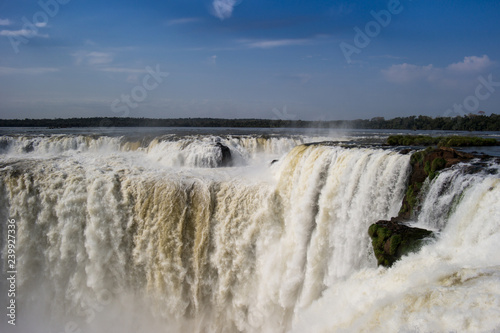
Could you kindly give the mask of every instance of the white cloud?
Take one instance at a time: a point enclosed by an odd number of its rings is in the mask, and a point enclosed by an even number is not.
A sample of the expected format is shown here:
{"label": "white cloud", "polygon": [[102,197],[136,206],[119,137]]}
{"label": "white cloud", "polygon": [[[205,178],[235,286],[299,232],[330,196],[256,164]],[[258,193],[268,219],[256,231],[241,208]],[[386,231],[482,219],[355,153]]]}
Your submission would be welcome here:
{"label": "white cloud", "polygon": [[[37,28],[45,28],[48,24],[45,22],[34,23],[34,25],[36,28],[33,29],[6,30],[1,30],[0,32],[0,36],[13,37],[22,37],[29,38],[38,37],[47,38],[50,36],[47,34],[40,34]],[[11,24],[12,22],[10,20],[6,19],[0,19],[0,26],[6,26]]]}
{"label": "white cloud", "polygon": [[403,83],[412,81],[420,79],[429,79],[435,75],[438,69],[434,68],[432,64],[425,66],[419,66],[405,63],[397,65],[393,65],[388,69],[382,71],[383,75],[390,81],[399,83]]}
{"label": "white cloud", "polygon": [[279,39],[275,40],[269,40],[253,41],[243,40],[239,42],[245,43],[249,48],[261,48],[266,49],[271,48],[288,46],[303,45],[308,43],[311,41],[308,39]]}
{"label": "white cloud", "polygon": [[36,37],[47,38],[50,36],[47,34],[39,34],[38,32],[30,30],[24,29],[20,29],[22,30],[1,30],[0,32],[0,36],[13,37],[20,37],[31,38]]}
{"label": "white cloud", "polygon": [[93,66],[98,65],[102,65],[111,63],[113,60],[113,56],[111,53],[101,52],[95,52],[79,51],[73,54],[74,58],[75,57],[77,65],[86,64]]}
{"label": "white cloud", "polygon": [[466,76],[477,75],[495,64],[485,55],[481,57],[474,56],[465,57],[463,61],[451,64],[443,68],[436,67],[431,64],[424,66],[420,66],[406,63],[395,65],[381,71],[385,78],[389,81],[399,83],[406,83],[421,80],[449,85],[454,85]]}
{"label": "white cloud", "polygon": [[214,0],[212,4],[213,14],[215,16],[222,20],[223,20],[232,16],[232,13],[234,8],[238,1],[234,0]]}
{"label": "white cloud", "polygon": [[22,30],[1,30],[0,32],[0,36],[15,37],[19,36],[23,37],[27,37],[30,38],[36,36],[36,34],[34,31],[25,29],[20,29]]}
{"label": "white cloud", "polygon": [[27,75],[37,75],[49,73],[57,72],[60,70],[56,68],[42,67],[20,68],[4,67],[0,67],[0,75],[20,75],[18,74]]}
{"label": "white cloud", "polygon": [[449,65],[447,69],[451,71],[462,72],[480,72],[485,69],[492,66],[494,64],[486,54],[481,57],[473,56],[465,57],[463,61]]}
{"label": "white cloud", "polygon": [[169,20],[167,23],[168,26],[177,25],[179,25],[193,23],[201,21],[201,19],[200,18],[192,17],[188,17],[186,18],[182,18]]}
{"label": "white cloud", "polygon": [[94,65],[105,64],[109,63],[113,61],[113,57],[110,53],[98,52],[92,52],[87,55],[87,60],[90,65]]}

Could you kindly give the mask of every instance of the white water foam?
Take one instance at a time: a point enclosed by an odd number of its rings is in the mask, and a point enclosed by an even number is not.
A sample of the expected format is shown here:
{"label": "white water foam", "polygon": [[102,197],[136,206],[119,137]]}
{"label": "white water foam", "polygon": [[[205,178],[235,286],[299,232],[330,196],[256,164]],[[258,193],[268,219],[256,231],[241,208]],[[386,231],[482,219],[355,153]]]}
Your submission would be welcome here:
{"label": "white water foam", "polygon": [[[6,159],[0,170],[0,217],[6,221],[8,217],[18,220],[18,273],[19,328],[24,332],[63,332],[69,322],[84,332],[135,331],[251,332],[412,331],[486,331],[498,328],[500,260],[496,250],[499,239],[499,181],[497,175],[481,174],[473,176],[453,170],[442,172],[430,186],[425,199],[434,200],[443,208],[440,215],[435,213],[432,205],[424,203],[421,223],[442,230],[439,237],[416,254],[405,257],[390,269],[377,268],[367,231],[371,223],[397,215],[404,192],[409,166],[409,157],[388,150],[357,148],[348,149],[325,145],[299,145],[270,167],[268,158],[261,166],[209,169],[181,167],[147,158],[172,148],[154,148],[164,141],[152,142],[143,148],[122,145],[111,156],[98,151],[67,154],[66,158]],[[255,162],[268,152],[279,156],[289,141],[262,148],[251,143],[238,143],[245,151]],[[452,199],[440,200],[447,191],[461,191]],[[229,139],[223,143],[234,148]]]}

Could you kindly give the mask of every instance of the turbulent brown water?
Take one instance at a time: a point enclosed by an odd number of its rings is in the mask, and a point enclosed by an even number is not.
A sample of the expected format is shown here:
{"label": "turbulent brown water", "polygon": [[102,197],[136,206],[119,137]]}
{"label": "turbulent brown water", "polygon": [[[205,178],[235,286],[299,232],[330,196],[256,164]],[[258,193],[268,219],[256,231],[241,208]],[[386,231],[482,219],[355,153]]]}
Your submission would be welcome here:
{"label": "turbulent brown water", "polygon": [[[0,147],[0,207],[3,277],[7,271],[7,225],[10,218],[16,220],[16,327],[6,323],[8,284],[4,276],[0,298],[5,313],[0,323],[1,332],[213,332],[382,332],[395,331],[412,332],[485,331],[500,330],[500,197],[499,166],[493,163],[481,173],[469,174],[463,164],[441,173],[432,183],[427,183],[421,213],[414,223],[435,230],[439,235],[419,252],[403,258],[391,269],[377,268],[367,231],[371,223],[397,215],[406,187],[410,156],[375,147],[342,147],[337,144],[304,144],[333,139],[300,135],[168,135],[138,138],[100,135],[4,135]],[[222,157],[218,142],[230,148],[234,166],[218,168]]]}

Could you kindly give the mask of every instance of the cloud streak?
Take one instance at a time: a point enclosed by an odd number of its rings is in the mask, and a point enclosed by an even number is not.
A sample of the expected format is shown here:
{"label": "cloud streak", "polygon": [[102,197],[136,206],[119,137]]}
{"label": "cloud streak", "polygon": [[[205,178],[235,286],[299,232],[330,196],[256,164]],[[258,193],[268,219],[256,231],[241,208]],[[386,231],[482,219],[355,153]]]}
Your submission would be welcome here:
{"label": "cloud streak", "polygon": [[79,51],[73,54],[74,58],[75,57],[77,66],[78,65],[85,64],[93,66],[98,65],[102,65],[111,63],[113,60],[113,56],[111,53],[103,52],[93,52]]}
{"label": "cloud streak", "polygon": [[173,19],[168,21],[167,24],[168,26],[181,25],[199,22],[202,20],[200,18],[192,17],[187,17],[185,18]]}
{"label": "cloud streak", "polygon": [[1,30],[0,32],[0,36],[13,37],[24,37],[29,38],[38,37],[46,38],[50,37],[46,34],[38,34],[37,32],[30,30],[25,29],[21,29],[19,30]]}
{"label": "cloud streak", "polygon": [[49,73],[57,72],[60,70],[56,68],[44,67],[40,67],[22,68],[4,67],[0,67],[0,75],[39,75]]}
{"label": "cloud streak", "polygon": [[0,19],[0,26],[6,26],[11,25],[12,22],[8,19]]}
{"label": "cloud streak", "polygon": [[247,47],[252,48],[258,48],[267,49],[280,47],[303,45],[310,43],[310,39],[275,39],[273,40],[261,40],[257,41],[251,40],[241,40],[240,42],[244,43]]}

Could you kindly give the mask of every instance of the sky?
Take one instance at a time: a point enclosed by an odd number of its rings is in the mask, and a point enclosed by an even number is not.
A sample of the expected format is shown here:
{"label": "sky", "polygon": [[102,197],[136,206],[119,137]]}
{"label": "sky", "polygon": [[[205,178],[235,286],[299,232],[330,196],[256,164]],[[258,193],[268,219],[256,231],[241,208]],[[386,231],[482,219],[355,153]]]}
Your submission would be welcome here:
{"label": "sky", "polygon": [[342,120],[403,117],[413,115],[424,115],[433,117],[500,112],[500,0],[461,1],[435,0],[346,1],[204,0],[133,1],[129,0],[0,0],[0,118],[144,117],[161,118],[254,118],[300,120]]}

